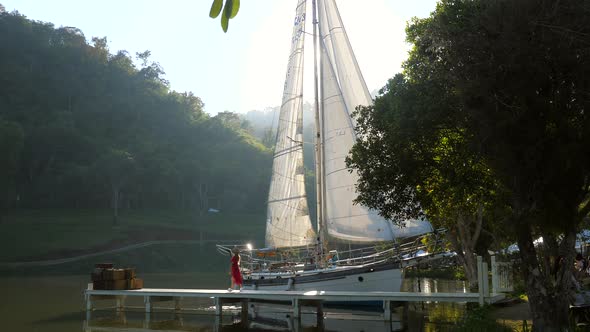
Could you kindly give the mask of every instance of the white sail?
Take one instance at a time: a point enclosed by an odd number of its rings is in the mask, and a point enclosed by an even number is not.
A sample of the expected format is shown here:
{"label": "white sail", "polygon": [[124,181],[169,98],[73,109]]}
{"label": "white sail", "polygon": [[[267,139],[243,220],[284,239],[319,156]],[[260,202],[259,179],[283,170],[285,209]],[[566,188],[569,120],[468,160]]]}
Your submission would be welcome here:
{"label": "white sail", "polygon": [[278,128],[276,144],[273,160],[272,178],[269,193],[267,213],[266,236],[266,247],[285,247],[306,245],[315,242],[315,236],[309,215],[305,190],[303,158],[303,126],[302,122],[303,104],[303,56],[305,33],[304,33],[306,18],[306,0],[299,0],[296,12],[293,29],[291,51],[286,75]]}
{"label": "white sail", "polygon": [[359,243],[394,240],[396,238],[413,236],[429,232],[433,229],[427,221],[407,220],[403,222],[405,227],[396,226],[392,222],[381,217],[374,211],[360,205],[352,204],[357,195],[355,187],[359,176],[354,172],[350,172],[345,163],[345,159],[355,142],[354,121],[349,114],[359,105],[370,105],[372,101],[351,47],[334,0],[318,0],[318,13],[320,37],[321,67],[321,78],[320,82],[323,146],[324,196],[324,224],[331,239]]}

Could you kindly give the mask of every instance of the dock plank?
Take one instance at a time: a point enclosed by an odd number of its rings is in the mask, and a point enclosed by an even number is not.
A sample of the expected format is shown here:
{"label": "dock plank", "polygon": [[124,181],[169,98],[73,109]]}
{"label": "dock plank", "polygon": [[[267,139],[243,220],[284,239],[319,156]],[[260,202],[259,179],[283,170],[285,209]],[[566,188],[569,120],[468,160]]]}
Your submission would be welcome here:
{"label": "dock plank", "polygon": [[[136,290],[85,290],[86,294],[90,296],[103,296],[108,295],[127,296],[171,297],[220,298],[251,299],[289,301],[294,299],[307,300],[338,301],[397,301],[420,302],[426,301],[447,302],[479,302],[479,293],[434,293],[412,292],[361,292],[339,291],[274,291],[252,290],[230,291],[218,289],[174,289],[144,288]],[[503,294],[492,294],[486,297],[486,301],[493,302],[503,298]]]}

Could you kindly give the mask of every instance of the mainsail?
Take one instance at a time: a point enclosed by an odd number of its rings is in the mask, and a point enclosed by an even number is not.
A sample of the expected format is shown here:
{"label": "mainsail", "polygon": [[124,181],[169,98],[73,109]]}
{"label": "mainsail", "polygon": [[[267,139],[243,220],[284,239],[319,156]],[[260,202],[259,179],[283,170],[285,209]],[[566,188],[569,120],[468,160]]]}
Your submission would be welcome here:
{"label": "mainsail", "polygon": [[297,6],[293,29],[291,48],[280,112],[276,144],[273,159],[273,166],[271,183],[269,192],[266,231],[266,247],[286,247],[306,245],[315,242],[315,235],[310,220],[305,190],[303,158],[303,124],[302,120],[303,106],[303,57],[305,33],[304,33],[306,17],[306,0],[299,0]]}
{"label": "mainsail", "polygon": [[[371,243],[418,235],[430,232],[432,228],[428,221],[404,220],[405,227],[397,226],[366,207],[353,203],[357,196],[355,185],[359,176],[346,167],[345,159],[357,139],[354,130],[355,124],[351,114],[358,105],[370,105],[372,101],[344,28],[335,0],[315,0],[317,4],[320,61],[319,76],[320,103],[319,114],[321,145],[321,198],[320,211],[322,223],[321,232],[329,236],[329,242],[354,243]],[[266,247],[283,247],[305,245],[315,242],[315,238],[308,212],[304,183],[302,122],[303,88],[303,57],[305,33],[305,0],[299,0],[294,23],[290,57],[285,83],[278,128],[267,214]]]}
{"label": "mainsail", "polygon": [[405,227],[396,226],[392,222],[381,217],[375,211],[353,203],[357,196],[355,187],[359,176],[346,167],[345,160],[356,140],[354,128],[355,124],[351,114],[358,105],[370,105],[372,101],[344,28],[335,0],[318,0],[318,15],[320,39],[319,45],[321,56],[320,64],[321,124],[323,137],[324,207],[324,223],[331,241],[362,243],[393,240],[396,238],[413,236],[429,232],[433,229],[428,222],[419,220],[407,220],[403,222]]}

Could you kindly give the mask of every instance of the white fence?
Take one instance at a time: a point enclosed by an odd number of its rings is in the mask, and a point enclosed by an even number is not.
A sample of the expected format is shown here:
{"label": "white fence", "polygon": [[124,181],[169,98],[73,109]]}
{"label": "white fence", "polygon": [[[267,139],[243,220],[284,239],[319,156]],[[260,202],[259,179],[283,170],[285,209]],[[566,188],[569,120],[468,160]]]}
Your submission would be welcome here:
{"label": "white fence", "polygon": [[[491,258],[492,284],[491,295],[494,296],[503,292],[508,292],[513,290],[512,281],[512,271],[510,263],[496,261],[496,257],[492,254]],[[481,256],[477,256],[478,287],[479,299],[480,305],[483,305],[485,297],[490,296],[488,272],[488,266],[487,262],[484,262]]]}
{"label": "white fence", "polygon": [[513,291],[512,274],[512,268],[511,263],[505,262],[497,262],[496,258],[493,254],[491,257],[492,273],[492,293],[508,292]]}

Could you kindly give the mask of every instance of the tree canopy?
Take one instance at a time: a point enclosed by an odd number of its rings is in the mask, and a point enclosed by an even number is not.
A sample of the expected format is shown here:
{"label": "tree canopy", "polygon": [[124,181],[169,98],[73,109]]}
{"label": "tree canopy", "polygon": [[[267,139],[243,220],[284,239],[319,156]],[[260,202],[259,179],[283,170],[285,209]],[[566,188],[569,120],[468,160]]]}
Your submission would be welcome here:
{"label": "tree canopy", "polygon": [[[475,213],[490,221],[489,226],[509,232],[518,243],[534,322],[536,329],[559,328],[567,324],[568,295],[571,285],[571,269],[563,268],[555,275],[550,267],[560,255],[566,258],[564,266],[572,266],[575,235],[590,208],[588,201],[590,186],[590,119],[586,113],[590,105],[590,46],[589,7],[576,0],[552,1],[546,0],[500,1],[442,0],[429,18],[413,20],[406,30],[413,48],[401,74],[391,80],[373,106],[359,111],[359,140],[348,161],[361,175],[359,201],[381,210],[385,216],[412,215],[422,212],[434,220],[452,216],[451,211]],[[537,236],[543,236],[545,255],[541,255],[532,243]]]}
{"label": "tree canopy", "polygon": [[111,206],[114,198],[122,208],[184,208],[205,209],[210,202],[222,210],[264,211],[268,180],[270,176],[270,151],[254,138],[243,128],[203,112],[204,102],[192,93],[171,91],[164,75],[164,70],[158,63],[151,60],[149,51],[138,53],[135,59],[125,51],[109,52],[106,38],[93,38],[89,43],[81,30],[70,27],[55,28],[52,24],[30,20],[17,13],[1,12],[0,17],[0,151],[3,157],[1,204],[6,208],[75,207],[103,208]]}

